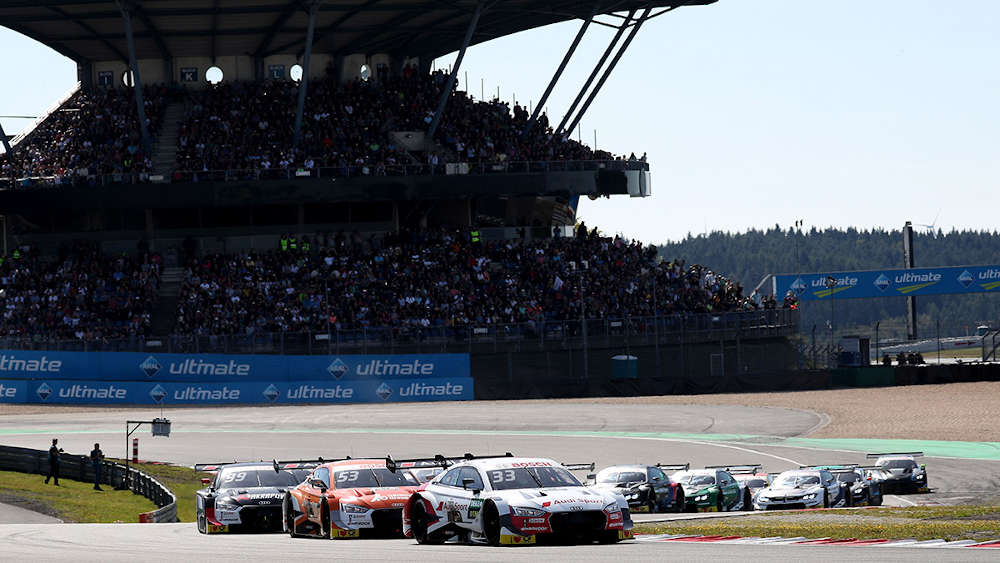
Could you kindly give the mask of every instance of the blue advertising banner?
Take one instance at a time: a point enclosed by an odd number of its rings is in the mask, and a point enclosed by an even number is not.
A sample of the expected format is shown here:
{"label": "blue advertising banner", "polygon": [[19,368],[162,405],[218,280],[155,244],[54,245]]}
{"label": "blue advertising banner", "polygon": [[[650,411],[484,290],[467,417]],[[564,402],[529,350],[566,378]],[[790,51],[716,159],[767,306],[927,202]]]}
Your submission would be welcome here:
{"label": "blue advertising banner", "polygon": [[[901,296],[919,296],[949,294],[970,294],[996,292],[1000,294],[1000,265],[933,268],[891,269],[867,271],[828,272],[805,274],[787,274],[775,275],[773,279],[774,294],[779,300],[791,290],[800,301]],[[828,287],[828,278],[832,278],[833,284]]]}
{"label": "blue advertising banner", "polygon": [[366,381],[373,379],[398,379],[452,377],[471,377],[468,354],[292,356],[185,354],[153,354],[110,352],[64,352],[0,350],[0,377],[15,379],[34,379],[41,378],[119,381],[153,380],[160,381],[209,382],[285,381],[306,380]]}
{"label": "blue advertising banner", "polygon": [[463,377],[429,379],[423,378],[403,380],[397,379],[346,382],[308,380],[292,382],[199,383],[122,381],[68,380],[0,381],[0,402],[55,404],[135,404],[158,405],[235,404],[351,403],[411,402],[432,401],[473,400],[473,378]]}

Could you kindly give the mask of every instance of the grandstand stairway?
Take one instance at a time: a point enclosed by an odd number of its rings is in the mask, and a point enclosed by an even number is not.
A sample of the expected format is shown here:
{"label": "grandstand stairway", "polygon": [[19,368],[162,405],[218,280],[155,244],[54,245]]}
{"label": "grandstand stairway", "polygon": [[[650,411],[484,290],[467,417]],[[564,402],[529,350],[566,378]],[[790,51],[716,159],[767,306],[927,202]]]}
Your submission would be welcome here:
{"label": "grandstand stairway", "polygon": [[177,149],[177,139],[180,126],[185,114],[185,103],[180,101],[170,101],[164,110],[163,120],[160,133],[154,151],[152,162],[154,173],[163,175],[168,181],[175,166]]}
{"label": "grandstand stairway", "polygon": [[159,299],[151,315],[151,331],[153,335],[167,335],[171,333],[176,319],[180,289],[185,273],[185,269],[181,267],[165,267],[160,278]]}

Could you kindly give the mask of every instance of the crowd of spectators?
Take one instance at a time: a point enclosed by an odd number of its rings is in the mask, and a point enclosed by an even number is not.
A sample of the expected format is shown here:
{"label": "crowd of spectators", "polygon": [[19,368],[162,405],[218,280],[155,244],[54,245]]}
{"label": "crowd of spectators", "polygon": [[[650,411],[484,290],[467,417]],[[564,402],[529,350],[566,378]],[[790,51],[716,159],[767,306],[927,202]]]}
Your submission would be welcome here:
{"label": "crowd of spectators", "polygon": [[96,341],[139,337],[149,335],[152,307],[156,302],[161,264],[159,255],[147,254],[137,259],[123,255],[110,256],[100,252],[94,243],[76,243],[62,249],[55,260],[46,261],[30,246],[19,247],[0,262],[0,338],[26,338],[35,339]]}
{"label": "crowd of spectators", "polygon": [[[12,155],[0,154],[0,178],[45,178],[57,183],[78,183],[96,175],[130,173],[141,174],[151,172],[151,160],[142,145],[135,100],[132,89],[110,88],[76,93],[56,111],[38,125],[25,142],[18,144]],[[162,119],[163,109],[168,98],[168,90],[164,87],[146,87],[144,91],[146,120],[151,137],[157,135]]]}
{"label": "crowd of spectators", "polygon": [[468,230],[440,229],[375,238],[355,234],[319,237],[265,252],[209,255],[189,260],[181,290],[175,333],[204,335],[341,330],[383,327],[447,327],[524,323],[533,328],[546,321],[578,320],[583,316],[597,319],[745,310],[758,308],[738,284],[700,265],[688,265],[683,260],[658,261],[656,248],[618,237],[603,237],[581,226],[576,236],[531,240],[478,241]]}

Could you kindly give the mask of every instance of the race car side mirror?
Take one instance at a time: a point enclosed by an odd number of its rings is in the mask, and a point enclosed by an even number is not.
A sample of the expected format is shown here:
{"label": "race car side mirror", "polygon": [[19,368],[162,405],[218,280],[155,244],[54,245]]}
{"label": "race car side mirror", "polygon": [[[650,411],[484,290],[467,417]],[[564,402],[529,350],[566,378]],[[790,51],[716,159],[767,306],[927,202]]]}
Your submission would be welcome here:
{"label": "race car side mirror", "polygon": [[596,474],[594,473],[588,473],[586,477],[587,480],[590,481],[596,480]]}
{"label": "race car side mirror", "polygon": [[322,490],[320,491],[325,491],[327,488],[326,484],[323,480],[319,479],[313,479],[309,482],[312,487]]}
{"label": "race car side mirror", "polygon": [[210,485],[212,481],[212,479],[210,478],[204,477],[206,478],[201,478],[201,483],[204,485]]}
{"label": "race car side mirror", "polygon": [[926,468],[926,464],[921,464],[920,467],[921,469],[925,470]]}

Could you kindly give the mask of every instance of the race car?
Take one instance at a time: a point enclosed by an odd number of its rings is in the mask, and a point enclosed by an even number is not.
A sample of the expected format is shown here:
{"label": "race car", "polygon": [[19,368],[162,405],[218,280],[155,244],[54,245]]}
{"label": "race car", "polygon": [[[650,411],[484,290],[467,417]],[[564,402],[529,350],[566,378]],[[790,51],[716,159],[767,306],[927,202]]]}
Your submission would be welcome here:
{"label": "race car", "polygon": [[744,464],[740,465],[710,466],[706,468],[719,468],[729,472],[742,488],[743,502],[743,510],[753,510],[752,498],[754,494],[770,484],[770,477],[768,473],[764,471],[761,465],[757,464]]}
{"label": "race car", "polygon": [[809,466],[800,467],[804,469],[825,469],[831,472],[834,476],[850,494],[845,493],[845,506],[849,507],[858,506],[880,506],[883,501],[882,484],[883,480],[875,477],[866,468],[856,464],[841,464],[839,465]]}
{"label": "race car", "polygon": [[876,459],[875,466],[888,472],[884,485],[884,490],[889,493],[924,492],[928,491],[926,466],[922,464],[917,464],[914,458],[923,456],[923,452],[904,452],[900,453],[870,453],[865,456],[870,459]]}
{"label": "race car", "polygon": [[196,515],[197,527],[200,533],[244,532],[278,532],[282,530],[281,502],[286,490],[294,487],[305,479],[311,466],[315,466],[317,462],[256,462],[221,464],[197,464],[195,470],[213,472],[215,477],[203,478],[202,483],[209,486],[196,492]]}
{"label": "race car", "polygon": [[681,485],[685,498],[685,510],[691,512],[703,509],[714,509],[720,512],[735,510],[751,510],[744,503],[743,488],[730,473],[722,469],[714,468],[679,471],[671,476],[671,480]]}
{"label": "race car", "polygon": [[782,472],[776,476],[769,486],[759,491],[753,498],[754,510],[825,508],[842,506],[846,503],[845,496],[848,492],[848,488],[841,485],[831,472],[824,469],[801,469]]}
{"label": "race car", "polygon": [[595,474],[588,475],[588,481],[593,481],[592,487],[607,490],[613,490],[622,494],[631,508],[645,505],[651,512],[682,511],[685,507],[683,487],[671,480],[663,470],[689,470],[689,464],[657,464],[652,466],[642,465],[619,465],[606,468]]}
{"label": "race car", "polygon": [[322,464],[313,469],[305,481],[285,493],[282,503],[283,530],[292,537],[306,536],[335,539],[356,538],[362,535],[380,537],[402,537],[402,510],[406,501],[421,484],[409,470],[388,470],[384,459],[346,459]]}
{"label": "race car", "polygon": [[403,517],[404,533],[421,544],[439,544],[453,538],[473,544],[494,545],[524,545],[546,540],[611,543],[632,537],[632,522],[626,500],[620,493],[582,485],[565,466],[550,459],[505,456],[475,458],[455,464],[414,493],[406,504]]}

